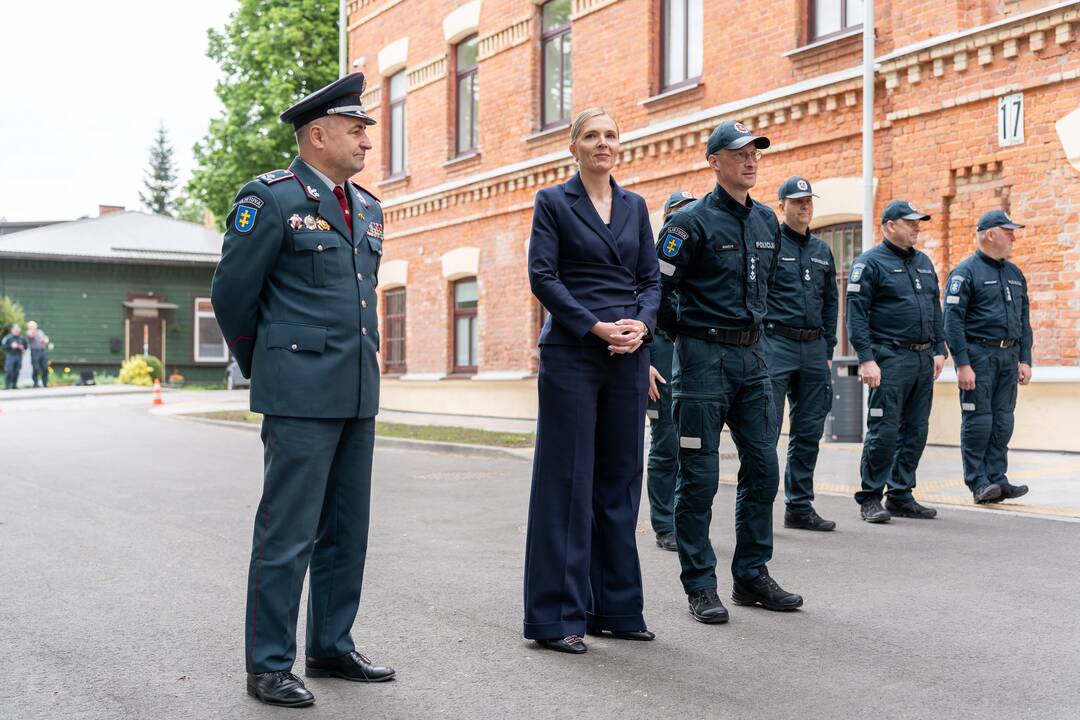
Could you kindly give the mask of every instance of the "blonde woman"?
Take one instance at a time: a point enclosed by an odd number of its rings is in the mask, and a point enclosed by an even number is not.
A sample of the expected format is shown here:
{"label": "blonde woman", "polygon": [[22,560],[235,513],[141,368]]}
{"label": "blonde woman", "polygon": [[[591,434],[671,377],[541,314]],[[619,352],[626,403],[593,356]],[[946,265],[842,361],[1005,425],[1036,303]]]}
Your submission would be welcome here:
{"label": "blonde woman", "polygon": [[570,148],[580,171],[566,183],[537,192],[529,250],[529,274],[532,291],[550,314],[540,335],[539,414],[529,513],[524,585],[525,607],[524,635],[549,649],[576,654],[587,652],[583,634],[607,634],[618,639],[653,640],[643,618],[643,596],[635,533],[642,483],[644,417],[647,402],[649,357],[647,348],[659,303],[659,269],[644,199],[619,187],[611,175],[619,152],[619,130],[613,117],[600,107],[582,111],[571,125]]}

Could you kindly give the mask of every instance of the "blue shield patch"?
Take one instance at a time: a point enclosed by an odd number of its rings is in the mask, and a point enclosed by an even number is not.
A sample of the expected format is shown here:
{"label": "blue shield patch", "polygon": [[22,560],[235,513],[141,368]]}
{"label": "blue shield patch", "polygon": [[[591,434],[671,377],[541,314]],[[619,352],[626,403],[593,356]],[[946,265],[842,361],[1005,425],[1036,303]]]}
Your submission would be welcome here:
{"label": "blue shield patch", "polygon": [[961,280],[955,277],[950,284],[949,288],[949,292],[954,295],[959,294],[961,287]]}
{"label": "blue shield patch", "polygon": [[258,209],[251,204],[245,203],[241,203],[237,208],[234,218],[234,229],[239,233],[246,233],[253,229]]}
{"label": "blue shield patch", "polygon": [[853,268],[850,277],[850,282],[855,283],[859,283],[863,269],[865,266],[862,264],[856,264]]}
{"label": "blue shield patch", "polygon": [[667,257],[675,257],[680,251],[683,239],[674,234],[668,234],[664,241],[662,252]]}

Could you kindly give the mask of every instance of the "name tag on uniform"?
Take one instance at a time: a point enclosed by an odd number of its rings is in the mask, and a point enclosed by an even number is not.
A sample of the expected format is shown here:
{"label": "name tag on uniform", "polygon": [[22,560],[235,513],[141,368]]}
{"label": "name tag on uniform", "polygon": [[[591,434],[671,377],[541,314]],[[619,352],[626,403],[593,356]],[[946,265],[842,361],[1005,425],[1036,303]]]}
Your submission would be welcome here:
{"label": "name tag on uniform", "polygon": [[890,270],[893,273],[903,273],[905,269],[901,268],[894,268]]}
{"label": "name tag on uniform", "polygon": [[917,268],[917,272],[925,274],[934,274],[932,270],[923,268]]}
{"label": "name tag on uniform", "polygon": [[735,244],[724,244],[717,246],[717,251],[729,251],[738,249],[738,246]]}
{"label": "name tag on uniform", "polygon": [[860,292],[861,286],[859,283],[849,283],[846,288],[848,292],[856,293]]}
{"label": "name tag on uniform", "polygon": [[998,284],[998,280],[987,280],[982,283],[985,285],[989,285]]}
{"label": "name tag on uniform", "polygon": [[780,257],[779,259],[782,261],[789,262],[793,262],[797,260],[797,258],[793,257]]}
{"label": "name tag on uniform", "polygon": [[1011,285],[1021,286],[1023,283],[1019,281],[1009,279],[1011,280],[1006,281]]}

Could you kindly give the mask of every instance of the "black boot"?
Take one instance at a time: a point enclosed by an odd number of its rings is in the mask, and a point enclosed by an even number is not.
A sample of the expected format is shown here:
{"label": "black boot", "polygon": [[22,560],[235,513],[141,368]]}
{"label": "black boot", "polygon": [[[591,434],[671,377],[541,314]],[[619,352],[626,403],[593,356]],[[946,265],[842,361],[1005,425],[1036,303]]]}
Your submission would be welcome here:
{"label": "black boot", "polygon": [[861,503],[860,508],[860,513],[863,520],[869,523],[877,524],[890,522],[891,518],[890,513],[883,507],[879,498],[869,498]]}
{"label": "black boot", "polygon": [[726,623],[729,618],[728,611],[724,607],[714,587],[688,593],[689,612],[697,621],[708,624],[715,624]]}
{"label": "black boot", "polygon": [[673,551],[677,551],[676,537],[674,531],[667,532],[660,532],[656,533],[656,542],[657,546],[664,550]]}
{"label": "black boot", "polygon": [[938,510],[921,505],[913,499],[898,501],[894,500],[890,497],[885,500],[885,507],[892,515],[902,517],[918,519],[931,519],[935,518]]}
{"label": "black boot", "polygon": [[733,585],[732,598],[736,605],[760,605],[766,609],[780,611],[794,610],[802,606],[803,598],[799,595],[785,591],[771,577],[766,568],[762,568],[758,576],[752,580],[744,583],[736,581]]}
{"label": "black boot", "polygon": [[978,488],[973,492],[974,502],[977,504],[985,504],[993,502],[1002,497],[1002,490],[1000,486],[994,483],[988,483]]}
{"label": "black boot", "polygon": [[789,512],[785,511],[784,526],[785,528],[810,530],[815,531],[831,531],[835,529],[836,525],[835,521],[829,521],[822,518],[812,509],[808,514],[802,514],[796,515]]}

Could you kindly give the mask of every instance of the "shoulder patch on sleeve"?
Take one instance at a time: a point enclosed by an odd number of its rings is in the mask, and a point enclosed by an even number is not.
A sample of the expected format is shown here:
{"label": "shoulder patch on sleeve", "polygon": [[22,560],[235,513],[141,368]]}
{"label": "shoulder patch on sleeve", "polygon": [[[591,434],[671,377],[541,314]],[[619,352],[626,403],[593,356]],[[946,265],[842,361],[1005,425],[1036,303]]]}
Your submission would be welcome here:
{"label": "shoulder patch on sleeve", "polygon": [[666,228],[666,233],[677,236],[683,240],[688,239],[689,235],[688,231],[680,227],[672,225]]}
{"label": "shoulder patch on sleeve", "polygon": [[965,277],[961,275],[953,275],[949,281],[948,291],[949,295],[958,295],[962,287]]}
{"label": "shoulder patch on sleeve", "polygon": [[668,226],[664,231],[664,235],[661,241],[661,252],[666,257],[673,258],[677,256],[681,249],[683,242],[688,238],[689,234],[685,229],[675,226]]}
{"label": "shoulder patch on sleeve", "polygon": [[267,185],[271,185],[278,182],[292,178],[294,175],[291,171],[284,169],[280,169],[259,175],[256,179]]}
{"label": "shoulder patch on sleeve", "polygon": [[236,202],[237,205],[244,204],[248,204],[252,205],[259,210],[264,206],[264,201],[256,195],[247,195]]}
{"label": "shoulder patch on sleeve", "polygon": [[257,215],[261,205],[257,206],[247,201],[254,196],[250,196],[240,201],[237,205],[233,215],[233,228],[237,233],[245,234],[249,232],[253,229]]}
{"label": "shoulder patch on sleeve", "polygon": [[861,262],[853,264],[849,279],[849,282],[854,283],[859,283],[864,270],[867,264]]}

